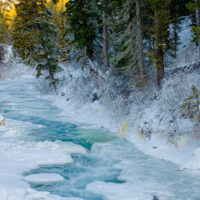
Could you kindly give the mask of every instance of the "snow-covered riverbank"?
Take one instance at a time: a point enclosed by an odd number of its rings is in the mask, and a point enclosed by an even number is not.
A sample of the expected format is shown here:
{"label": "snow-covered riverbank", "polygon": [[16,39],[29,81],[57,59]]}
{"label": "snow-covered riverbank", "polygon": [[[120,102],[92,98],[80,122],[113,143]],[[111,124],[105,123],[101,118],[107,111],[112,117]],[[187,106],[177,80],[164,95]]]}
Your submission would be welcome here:
{"label": "snow-covered riverbank", "polygon": [[[47,98],[52,100],[54,105],[58,107],[62,110],[62,115],[63,119],[65,119],[78,122],[92,125],[95,127],[102,127],[107,128],[118,136],[123,137],[132,142],[138,149],[142,151],[146,154],[151,155],[164,160],[172,162],[178,165],[182,169],[200,169],[200,151],[198,141],[195,142],[190,134],[177,137],[170,141],[168,139],[163,133],[152,134],[150,140],[148,137],[140,135],[135,127],[134,123],[129,116],[121,121],[121,123],[117,122],[117,120],[112,118],[110,111],[98,102],[82,105],[79,104],[79,101],[66,101],[66,97],[56,96],[47,96]],[[154,118],[153,114],[151,118]],[[137,121],[142,120],[141,118]]]}
{"label": "snow-covered riverbank", "polygon": [[[133,85],[127,84],[124,79],[110,77],[108,72],[107,77],[99,71],[100,80],[93,75],[87,68],[83,70],[79,67],[68,64],[63,66],[64,71],[58,76],[61,81],[59,87],[58,95],[46,97],[52,100],[56,106],[60,108],[63,112],[63,117],[76,121],[95,125],[99,127],[107,128],[118,136],[123,137],[132,142],[139,149],[147,154],[175,163],[182,169],[186,168],[191,169],[200,169],[200,127],[197,121],[184,117],[181,108],[184,101],[192,92],[191,88],[194,86],[200,91],[200,73],[198,59],[198,51],[196,46],[190,42],[191,34],[190,26],[191,20],[187,17],[182,23],[180,34],[180,43],[176,59],[172,59],[169,55],[165,58],[168,65],[166,69],[166,77],[163,82],[162,89],[158,91],[156,86],[150,80],[144,90],[141,90]],[[46,85],[41,80],[40,85],[43,92]],[[190,48],[192,55],[187,53]]]}

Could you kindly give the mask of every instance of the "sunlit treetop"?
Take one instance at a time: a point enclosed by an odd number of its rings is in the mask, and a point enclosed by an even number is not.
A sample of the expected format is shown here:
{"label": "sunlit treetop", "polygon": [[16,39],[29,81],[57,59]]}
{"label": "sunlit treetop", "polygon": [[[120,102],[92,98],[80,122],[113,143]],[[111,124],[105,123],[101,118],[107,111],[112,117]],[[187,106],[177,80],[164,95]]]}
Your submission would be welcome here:
{"label": "sunlit treetop", "polygon": [[[16,15],[15,7],[14,4],[20,1],[12,0],[12,3],[4,13],[4,15],[11,17],[9,18],[11,19],[7,21],[7,23],[11,28],[12,22],[13,20]],[[65,9],[65,5],[68,1],[69,3],[69,0],[59,0],[56,5],[57,12],[58,11],[64,11]],[[0,0],[0,4],[2,2],[4,4],[8,3],[9,2],[11,1],[9,0]],[[53,0],[48,0],[47,3],[49,3]]]}
{"label": "sunlit treetop", "polygon": [[65,4],[69,2],[69,0],[59,0],[59,2],[57,4],[57,8],[58,10],[62,10],[65,9]]}
{"label": "sunlit treetop", "polygon": [[66,7],[65,8],[65,4],[69,2],[71,0],[61,0],[55,1],[57,0],[53,1],[55,0],[47,0],[47,5],[49,5],[53,3],[53,2],[57,2],[56,5],[56,9],[59,13],[60,12],[64,11]]}
{"label": "sunlit treetop", "polygon": [[17,1],[14,0],[0,0],[0,11],[1,13],[4,17],[4,19],[9,26],[10,29],[11,27],[11,25],[14,18],[16,14],[15,9],[14,3]]}

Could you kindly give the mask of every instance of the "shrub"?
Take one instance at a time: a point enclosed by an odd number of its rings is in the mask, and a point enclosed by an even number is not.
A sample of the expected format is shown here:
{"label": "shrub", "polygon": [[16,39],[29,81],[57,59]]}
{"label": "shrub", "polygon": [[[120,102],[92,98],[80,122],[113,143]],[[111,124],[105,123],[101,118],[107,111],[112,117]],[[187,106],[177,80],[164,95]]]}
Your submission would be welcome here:
{"label": "shrub", "polygon": [[189,117],[191,119],[197,118],[199,116],[200,112],[199,105],[200,107],[200,93],[198,89],[194,86],[192,86],[191,90],[191,95],[189,96],[185,99],[184,100],[181,106],[182,110],[182,116],[187,117]]}

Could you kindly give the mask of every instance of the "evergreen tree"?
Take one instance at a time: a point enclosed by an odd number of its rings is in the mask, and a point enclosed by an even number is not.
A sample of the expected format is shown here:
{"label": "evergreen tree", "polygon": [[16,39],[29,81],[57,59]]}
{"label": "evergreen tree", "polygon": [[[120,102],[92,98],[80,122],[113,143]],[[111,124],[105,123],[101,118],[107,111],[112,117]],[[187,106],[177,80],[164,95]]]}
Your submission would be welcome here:
{"label": "evergreen tree", "polygon": [[135,40],[136,42],[135,25],[135,20],[134,15],[135,17],[135,9],[134,2],[129,0],[125,0],[123,4],[123,8],[120,13],[120,18],[119,23],[121,24],[119,30],[118,37],[119,35],[119,41],[121,44],[121,50],[117,58],[116,63],[116,67],[121,69],[128,70],[136,68],[137,59],[136,48],[135,50],[136,46]]}
{"label": "evergreen tree", "polygon": [[[102,27],[103,31],[102,35],[103,41],[103,48],[104,66],[104,70],[105,72],[109,69],[110,65],[110,57],[109,50],[112,45],[111,33],[113,32],[112,28],[113,20],[115,20],[117,11],[119,11],[121,7],[122,1],[120,0],[112,0],[108,1],[104,0],[96,0],[96,5],[98,10],[100,14],[98,15],[102,16]],[[112,38],[114,39],[114,37],[112,34]]]}
{"label": "evergreen tree", "polygon": [[55,25],[56,23],[58,35],[58,45],[61,52],[61,61],[65,61],[67,60],[67,56],[69,52],[68,41],[66,37],[66,26],[67,22],[65,14],[63,12],[59,12],[57,11],[54,15],[53,21]]}
{"label": "evergreen tree", "polygon": [[[105,73],[109,68],[110,62],[110,55],[109,51],[112,47],[111,40],[112,38],[110,37],[112,30],[111,25],[112,18],[117,16],[113,16],[113,14],[120,5],[122,0],[112,0],[108,1],[104,0],[95,0],[91,1],[87,0],[73,0],[75,1],[70,1],[66,5],[67,31],[69,43],[72,48],[79,51],[79,59],[81,55],[86,55],[89,59],[97,61],[101,66],[104,63],[104,69]],[[102,57],[104,62],[102,63]]]}
{"label": "evergreen tree", "polygon": [[180,44],[179,37],[180,25],[182,21],[183,17],[189,15],[190,13],[186,6],[186,2],[188,2],[188,0],[172,0],[174,1],[170,1],[170,17],[171,31],[169,44],[170,46],[170,52],[169,50],[170,55],[176,58],[176,53],[178,48],[179,42]]}
{"label": "evergreen tree", "polygon": [[103,46],[104,60],[104,71],[106,72],[108,70],[109,66],[109,52],[107,51],[109,51],[108,47],[109,49],[108,44],[108,15],[106,11],[106,8],[108,8],[108,2],[104,0],[100,3],[102,3],[103,11],[102,15],[103,19],[103,44],[104,42]]}
{"label": "evergreen tree", "polygon": [[199,60],[200,58],[200,0],[193,0],[187,3],[188,10],[189,8],[194,14],[195,12],[195,17],[196,21],[195,26],[192,27],[193,34],[192,41],[193,42],[195,42],[199,47]]}
{"label": "evergreen tree", "polygon": [[153,24],[152,31],[153,35],[151,36],[154,38],[155,44],[153,52],[153,57],[156,61],[155,66],[156,64],[157,78],[157,82],[159,88],[161,86],[161,82],[164,76],[164,70],[165,66],[164,61],[164,56],[167,50],[169,50],[169,32],[170,14],[170,10],[169,8],[170,4],[170,0],[149,0],[151,10],[152,10],[151,16],[153,20],[154,26]]}
{"label": "evergreen tree", "polygon": [[0,43],[6,43],[8,42],[9,34],[9,25],[7,25],[11,23],[11,15],[10,17],[9,12],[11,8],[12,0],[8,0],[6,1],[0,0]]}
{"label": "evergreen tree", "polygon": [[140,71],[141,78],[144,82],[145,71],[144,54],[144,48],[143,39],[144,41],[143,32],[142,23],[141,6],[141,1],[137,0],[135,0],[136,12],[136,23],[137,27],[136,40],[136,44],[138,47],[138,63]]}
{"label": "evergreen tree", "polygon": [[9,32],[8,25],[6,24],[6,20],[4,18],[2,13],[0,13],[0,43],[7,43],[8,36]]}
{"label": "evergreen tree", "polygon": [[85,54],[92,60],[94,55],[95,47],[95,41],[97,40],[98,34],[97,36],[98,30],[98,26],[100,18],[99,17],[94,2],[89,0],[75,0],[73,1],[68,1],[70,2],[66,4],[66,14],[68,26],[67,27],[67,32],[70,36],[69,37],[70,45],[77,50],[80,50]]}
{"label": "evergreen tree", "polygon": [[14,22],[14,26],[12,34],[13,42],[13,46],[14,54],[20,57],[24,62],[34,66],[36,66],[37,73],[37,77],[41,76],[43,71],[47,71],[48,75],[46,78],[51,80],[51,84],[56,90],[56,85],[57,79],[55,79],[54,75],[58,70],[58,65],[59,51],[57,47],[57,37],[56,26],[52,22],[52,14],[45,4],[47,2],[44,0],[20,0],[19,4],[16,5],[16,11],[17,15]]}
{"label": "evergreen tree", "polygon": [[58,38],[58,46],[61,54],[60,59],[61,62],[63,62],[67,60],[67,56],[69,52],[68,43],[68,41],[66,37],[66,30],[67,20],[65,14],[66,6],[65,8],[64,0],[59,1],[57,0],[51,0],[53,1],[48,1],[48,6],[52,12],[53,14],[53,20],[52,20],[54,24],[55,24],[57,28]]}
{"label": "evergreen tree", "polygon": [[120,39],[122,46],[121,52],[120,53],[117,59],[116,66],[117,67],[130,71],[132,75],[140,73],[140,76],[143,81],[144,79],[145,72],[144,59],[144,46],[143,42],[144,38],[143,35],[142,14],[141,15],[142,4],[141,6],[142,1],[134,0],[135,1],[130,0],[126,0],[123,4],[123,8],[121,12],[121,18],[120,22],[121,24],[127,24],[127,25],[123,30],[123,25],[122,26],[122,32],[120,29]]}

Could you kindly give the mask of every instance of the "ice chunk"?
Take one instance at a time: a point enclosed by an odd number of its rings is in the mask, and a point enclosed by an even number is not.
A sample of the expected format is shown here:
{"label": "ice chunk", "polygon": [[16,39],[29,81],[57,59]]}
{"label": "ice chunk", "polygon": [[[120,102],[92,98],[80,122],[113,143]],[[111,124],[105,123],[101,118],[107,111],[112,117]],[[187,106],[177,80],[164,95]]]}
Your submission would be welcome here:
{"label": "ice chunk", "polygon": [[65,180],[61,175],[57,174],[39,173],[41,174],[32,174],[25,177],[24,180],[28,182],[35,183],[45,183],[56,182],[60,182]]}

